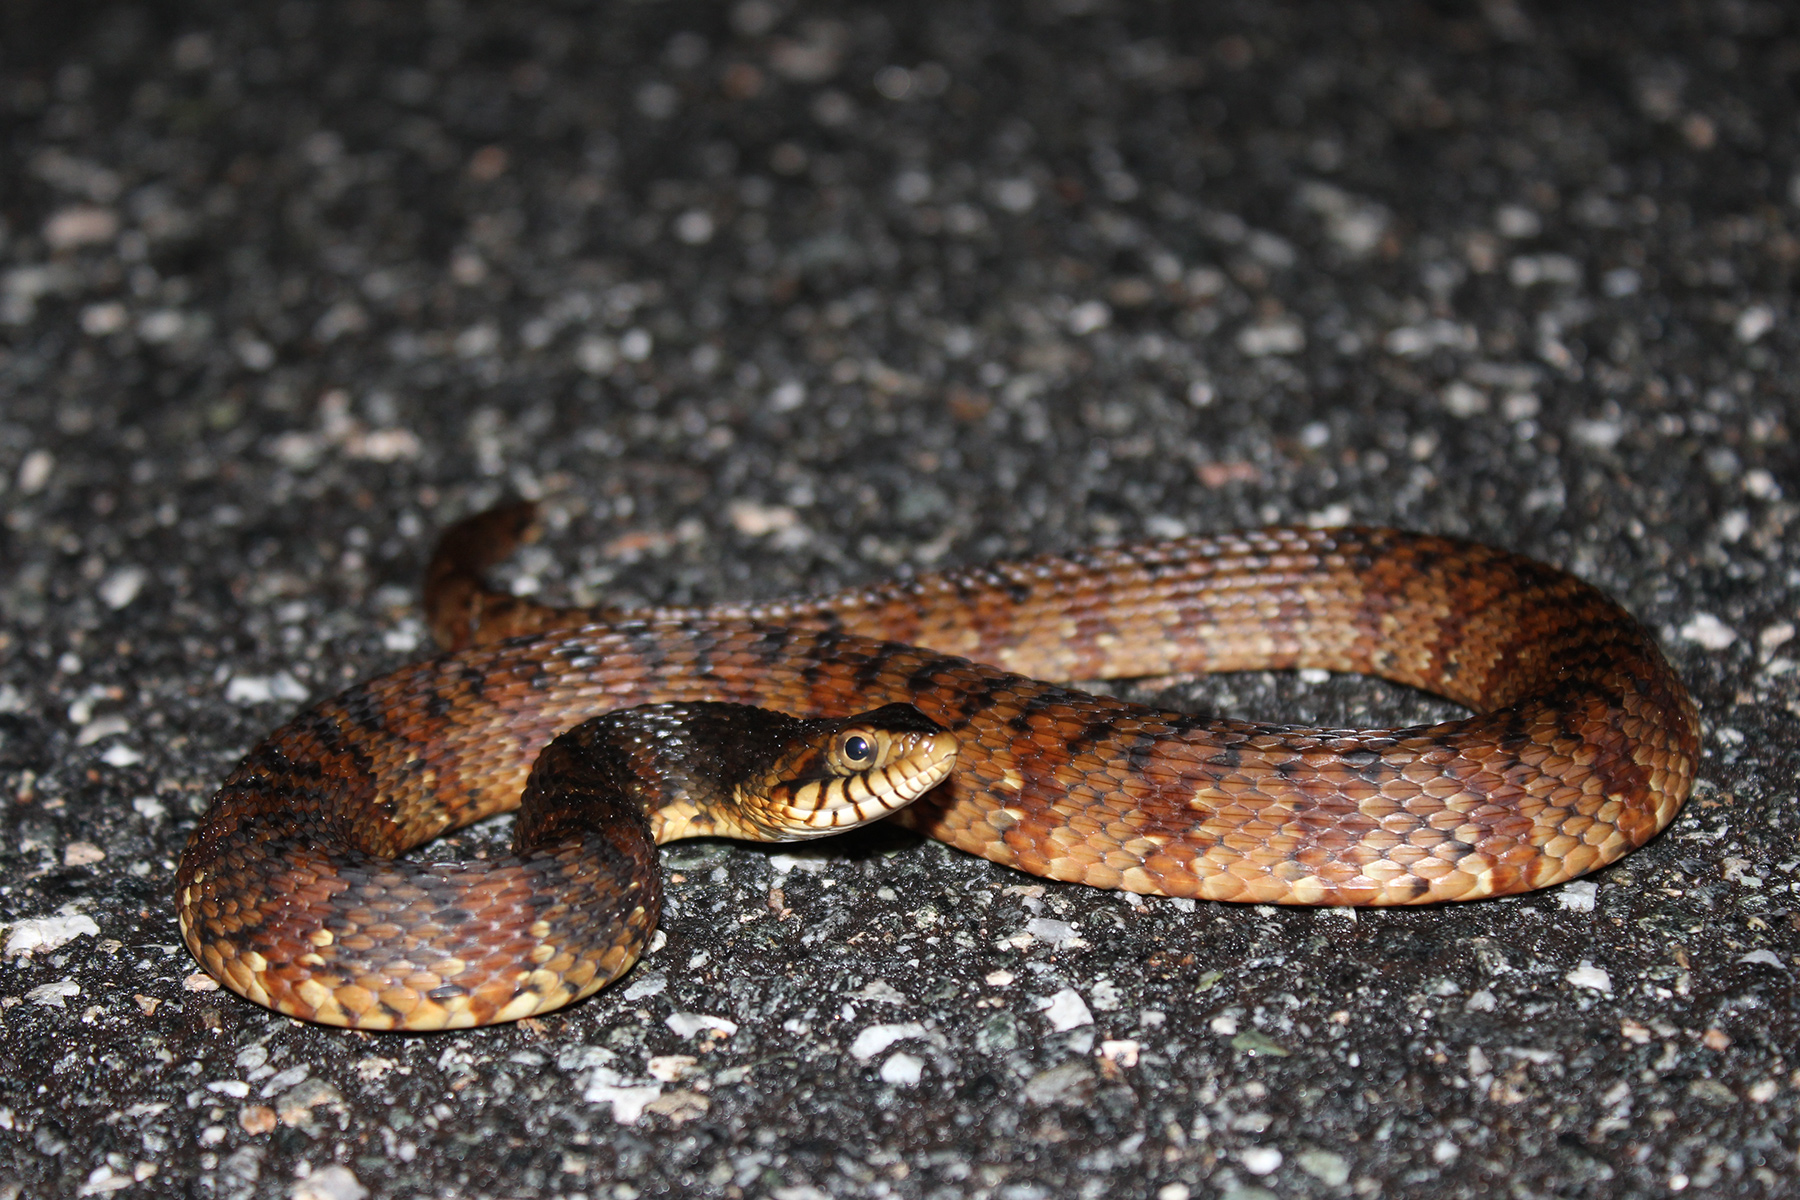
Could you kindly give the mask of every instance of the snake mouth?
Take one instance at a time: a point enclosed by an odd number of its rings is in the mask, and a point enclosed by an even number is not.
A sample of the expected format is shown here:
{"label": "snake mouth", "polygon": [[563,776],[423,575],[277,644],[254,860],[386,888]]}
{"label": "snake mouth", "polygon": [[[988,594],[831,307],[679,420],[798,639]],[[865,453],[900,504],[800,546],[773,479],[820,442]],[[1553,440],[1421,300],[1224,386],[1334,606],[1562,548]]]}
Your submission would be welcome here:
{"label": "snake mouth", "polygon": [[901,734],[907,744],[886,756],[882,764],[853,774],[808,782],[793,788],[782,804],[771,810],[771,816],[784,826],[786,838],[803,838],[847,830],[885,817],[909,804],[946,780],[954,769],[958,744],[953,734],[942,730],[930,733]]}

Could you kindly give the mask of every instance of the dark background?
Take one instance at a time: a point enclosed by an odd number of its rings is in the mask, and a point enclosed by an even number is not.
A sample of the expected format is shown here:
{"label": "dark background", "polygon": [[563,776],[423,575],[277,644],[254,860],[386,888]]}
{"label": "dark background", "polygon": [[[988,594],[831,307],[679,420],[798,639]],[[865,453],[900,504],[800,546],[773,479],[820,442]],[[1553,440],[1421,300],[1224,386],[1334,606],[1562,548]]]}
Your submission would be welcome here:
{"label": "dark background", "polygon": [[[54,4],[0,8],[0,913],[0,1196],[935,1197],[1780,1196],[1796,1188],[1796,642],[1800,563],[1792,365],[1800,27],[1778,4],[786,4]],[[303,1026],[194,983],[169,901],[174,859],[213,785],[254,740],[307,700],[425,653],[414,585],[436,528],[512,493],[544,498],[552,532],[509,576],[550,596],[658,602],[773,596],[996,556],[1278,521],[1373,522],[1474,536],[1567,566],[1610,590],[1655,628],[1704,706],[1708,744],[1696,798],[1667,835],[1584,886],[1471,906],[1355,915],[1140,900],[1035,880],[890,831],[790,854],[724,843],[671,846],[667,944],[601,997],[534,1023],[438,1037],[372,1037]],[[1137,694],[1234,715],[1361,726],[1439,718],[1451,707],[1360,680],[1250,674]],[[728,1019],[735,1034],[673,1029],[680,1012]],[[505,821],[454,840],[465,854],[505,837]]]}

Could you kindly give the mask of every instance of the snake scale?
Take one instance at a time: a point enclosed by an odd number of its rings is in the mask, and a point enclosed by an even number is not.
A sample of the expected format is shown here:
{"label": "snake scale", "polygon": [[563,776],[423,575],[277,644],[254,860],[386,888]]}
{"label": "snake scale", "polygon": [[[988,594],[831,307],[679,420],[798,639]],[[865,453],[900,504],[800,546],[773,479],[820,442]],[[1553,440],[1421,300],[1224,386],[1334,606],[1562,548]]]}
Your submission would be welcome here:
{"label": "snake scale", "polygon": [[[1615,861],[1671,821],[1691,788],[1700,748],[1696,707],[1645,628],[1597,589],[1558,569],[1481,544],[1383,529],[1282,528],[1142,543],[927,574],[806,599],[636,611],[555,609],[489,591],[480,572],[509,553],[530,522],[524,506],[474,516],[446,533],[427,579],[427,613],[449,652],[350,688],[273,732],[227,779],[187,846],[177,874],[177,911],[188,948],[225,985],[279,1011],[332,1024],[415,1029],[482,1024],[543,1012],[592,992],[630,967],[656,919],[653,853],[603,820],[548,848],[454,864],[392,857],[446,831],[515,807],[547,742],[601,712],[641,705],[729,702],[815,719],[907,704],[955,737],[950,777],[893,818],[945,843],[1038,876],[1142,893],[1287,905],[1401,905],[1497,896],[1560,883]],[[1306,667],[1372,675],[1448,697],[1475,715],[1426,727],[1369,731],[1272,726],[1159,710],[1042,681]],[[678,820],[655,836],[686,836]]]}

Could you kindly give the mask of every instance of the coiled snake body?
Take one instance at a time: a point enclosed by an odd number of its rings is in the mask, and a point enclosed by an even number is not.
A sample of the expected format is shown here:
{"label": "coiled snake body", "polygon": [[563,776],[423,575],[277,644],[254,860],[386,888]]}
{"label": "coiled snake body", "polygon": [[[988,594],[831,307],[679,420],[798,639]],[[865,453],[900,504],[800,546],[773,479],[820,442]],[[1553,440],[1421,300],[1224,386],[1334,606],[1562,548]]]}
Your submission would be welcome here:
{"label": "coiled snake body", "polygon": [[[1647,631],[1601,592],[1562,571],[1482,545],[1390,530],[1285,528],[1128,546],[931,574],[805,600],[636,612],[548,609],[486,590],[479,571],[509,551],[527,516],[515,508],[477,516],[446,533],[428,581],[428,610],[451,652],[354,687],[271,734],[226,781],[183,855],[176,887],[186,944],[216,978],[260,1003],[316,1021],[380,1028],[479,1024],[543,1012],[593,991],[629,968],[655,920],[650,854],[603,825],[566,844],[487,861],[432,865],[391,856],[455,827],[516,806],[540,751],[556,736],[603,711],[647,704],[729,702],[813,719],[908,703],[955,738],[951,776],[894,819],[959,848],[1040,876],[1142,893],[1282,904],[1387,905],[1481,898],[1556,884],[1615,861],[1669,823],[1690,791],[1699,751],[1696,708]],[[1477,715],[1427,727],[1369,732],[1273,726],[1156,710],[1039,681],[1303,667],[1369,674],[1441,694]]]}

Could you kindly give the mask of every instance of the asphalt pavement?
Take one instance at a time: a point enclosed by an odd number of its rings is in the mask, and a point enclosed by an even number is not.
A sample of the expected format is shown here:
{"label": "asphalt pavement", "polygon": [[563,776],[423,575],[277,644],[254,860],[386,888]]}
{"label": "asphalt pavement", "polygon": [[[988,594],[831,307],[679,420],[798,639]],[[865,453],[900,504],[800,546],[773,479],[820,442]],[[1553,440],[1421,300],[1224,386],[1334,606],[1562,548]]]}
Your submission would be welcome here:
{"label": "asphalt pavement", "polygon": [[[141,3],[106,7],[18,0],[0,14],[0,1197],[961,1198],[1779,1197],[1800,1194],[1799,503],[1793,283],[1800,252],[1800,21],[1777,3],[906,3]],[[1561,565],[1606,588],[1653,628],[1703,707],[1707,747],[1694,800],[1655,843],[1588,880],[1521,898],[1403,911],[1290,910],[1132,897],[1035,879],[885,827],[796,851],[712,841],[669,845],[663,941],[620,985],[543,1020],[435,1036],[374,1036],[303,1025],[211,988],[180,944],[170,895],[176,857],[217,782],[256,739],[311,700],[430,652],[415,596],[435,530],[515,495],[541,499],[549,532],[502,573],[514,590],[581,602],[667,603],[777,596],[997,557],[1276,522],[1385,524],[1479,538]],[[1454,705],[1354,677],[1263,673],[1129,685],[1125,693],[1204,712],[1339,726],[1390,726],[1455,716]],[[449,853],[482,854],[508,835],[505,818],[450,838]]]}

